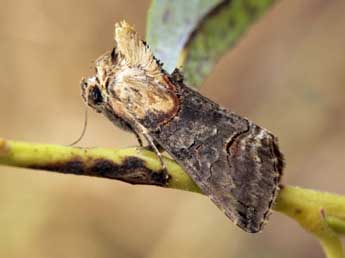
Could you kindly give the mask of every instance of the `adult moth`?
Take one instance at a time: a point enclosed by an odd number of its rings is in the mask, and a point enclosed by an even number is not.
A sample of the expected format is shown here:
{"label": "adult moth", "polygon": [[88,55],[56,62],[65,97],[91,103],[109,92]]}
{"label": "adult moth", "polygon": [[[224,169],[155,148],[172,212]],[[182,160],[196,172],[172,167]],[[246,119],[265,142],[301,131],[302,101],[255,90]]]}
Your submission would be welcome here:
{"label": "adult moth", "polygon": [[115,44],[114,48],[97,59],[95,66],[97,74],[81,81],[82,98],[90,107],[103,114],[115,124],[126,130],[134,132],[139,140],[142,135],[161,158],[159,149],[163,148],[182,166],[200,188],[234,223],[247,232],[259,232],[267,219],[272,205],[276,197],[283,166],[283,159],[278,147],[277,138],[267,130],[240,116],[225,109],[184,84],[182,76],[177,69],[171,75],[164,71],[161,64],[153,55],[145,42],[141,40],[133,28],[125,22],[115,24]]}

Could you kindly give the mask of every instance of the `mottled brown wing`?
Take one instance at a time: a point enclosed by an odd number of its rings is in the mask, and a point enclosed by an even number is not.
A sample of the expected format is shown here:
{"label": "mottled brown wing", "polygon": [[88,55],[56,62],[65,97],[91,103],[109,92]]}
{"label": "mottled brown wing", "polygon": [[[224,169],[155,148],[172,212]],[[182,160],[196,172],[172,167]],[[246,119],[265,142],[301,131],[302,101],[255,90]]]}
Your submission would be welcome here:
{"label": "mottled brown wing", "polygon": [[182,76],[177,72],[170,76],[166,74],[159,63],[131,26],[124,22],[115,24],[115,46],[113,50],[100,57],[96,62],[96,75],[84,80],[82,84],[83,97],[87,104],[98,112],[102,112],[115,124],[139,134],[149,135],[156,141],[181,164],[205,194],[209,196],[220,209],[231,219],[243,229],[249,232],[256,232],[260,231],[268,215],[275,198],[283,166],[282,157],[279,151],[275,137],[266,130],[241,117],[223,109],[213,102],[187,87],[182,82]]}
{"label": "mottled brown wing", "polygon": [[209,196],[212,200],[233,222],[246,231],[254,233],[261,230],[276,196],[283,165],[282,156],[278,149],[276,138],[265,129],[259,127],[246,119],[227,111],[198,93],[178,82],[177,88],[181,103],[179,113],[170,121],[164,125],[160,126],[159,130],[151,132],[151,136],[183,167],[205,194]]}

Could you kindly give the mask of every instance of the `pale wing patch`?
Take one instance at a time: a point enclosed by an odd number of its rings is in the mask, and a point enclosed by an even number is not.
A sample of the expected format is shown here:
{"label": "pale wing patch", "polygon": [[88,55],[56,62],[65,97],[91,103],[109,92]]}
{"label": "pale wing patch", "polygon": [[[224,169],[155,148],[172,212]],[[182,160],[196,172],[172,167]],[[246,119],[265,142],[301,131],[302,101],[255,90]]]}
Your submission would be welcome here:
{"label": "pale wing patch", "polygon": [[139,78],[135,76],[122,76],[117,78],[117,85],[114,89],[115,94],[121,99],[123,103],[126,103],[127,108],[133,113],[135,113],[137,118],[143,119],[149,112],[154,113],[168,113],[174,110],[176,104],[174,99],[165,88],[160,86],[158,82],[152,81],[148,81],[148,78],[139,76]]}

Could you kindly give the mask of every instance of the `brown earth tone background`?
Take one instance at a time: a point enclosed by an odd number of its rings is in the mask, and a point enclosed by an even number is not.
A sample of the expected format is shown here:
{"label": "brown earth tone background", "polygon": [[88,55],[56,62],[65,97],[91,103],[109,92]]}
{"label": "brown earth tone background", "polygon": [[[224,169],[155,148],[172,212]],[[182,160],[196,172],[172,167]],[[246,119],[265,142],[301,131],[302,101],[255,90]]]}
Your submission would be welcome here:
{"label": "brown earth tone background", "polygon": [[[71,257],[94,258],[118,257],[123,258],[181,258],[236,257],[257,258],[324,257],[315,239],[287,217],[273,212],[270,222],[262,233],[254,235],[246,234],[236,227],[206,198],[197,194],[146,186],[133,186],[120,182],[94,178],[58,174],[6,167],[0,167],[0,257],[53,258]],[[287,162],[283,183],[345,194],[345,0],[283,0],[250,30],[233,51],[224,57],[201,89],[205,95],[268,128],[278,136]],[[84,106],[80,98],[79,80],[90,73],[93,60],[112,47],[113,26],[116,21],[127,19],[144,36],[148,1],[87,0],[83,1],[2,0],[0,11],[0,137],[11,139],[57,144],[68,144],[78,137],[82,126]],[[136,145],[135,137],[116,128],[102,117],[90,111],[88,132],[80,145],[118,148]]]}

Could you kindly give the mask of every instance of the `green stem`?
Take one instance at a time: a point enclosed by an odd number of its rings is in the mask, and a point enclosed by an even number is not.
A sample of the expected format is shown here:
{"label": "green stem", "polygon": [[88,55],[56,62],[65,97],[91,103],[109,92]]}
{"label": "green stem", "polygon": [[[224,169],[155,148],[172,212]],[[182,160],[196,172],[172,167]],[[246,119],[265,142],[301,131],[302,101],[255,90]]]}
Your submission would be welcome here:
{"label": "green stem", "polygon": [[[290,217],[295,220],[307,231],[316,236],[319,240],[328,258],[344,258],[345,256],[341,241],[337,233],[341,227],[345,222],[345,197],[334,194],[322,192],[290,186],[288,187],[283,187],[278,196],[274,209]],[[330,217],[332,222],[328,223]]]}
{"label": "green stem", "polygon": [[164,157],[164,162],[168,169],[168,179],[164,180],[164,171],[161,171],[161,165],[155,153],[142,148],[113,149],[107,148],[83,148],[57,145],[47,144],[40,144],[25,142],[5,140],[0,138],[0,165],[4,165],[57,172],[60,173],[101,177],[119,180],[134,184],[148,184],[194,192],[201,192],[195,184],[179,165],[171,159]]}
{"label": "green stem", "polygon": [[325,217],[326,221],[331,228],[333,228],[334,231],[339,234],[345,234],[345,220],[343,220],[333,216],[327,216]]}
{"label": "green stem", "polygon": [[[147,184],[201,193],[199,189],[192,180],[175,161],[168,158],[163,158],[168,171],[162,171],[160,163],[155,154],[143,148],[131,148],[118,150],[102,148],[94,148],[88,149],[64,146],[11,141],[0,139],[0,164],[5,165],[58,172],[72,174],[102,177],[119,180],[135,184]],[[282,186],[273,209],[286,215],[298,222],[304,229],[318,238],[328,258],[345,258],[339,235],[345,233],[345,197],[334,194],[322,192],[290,186]]]}

